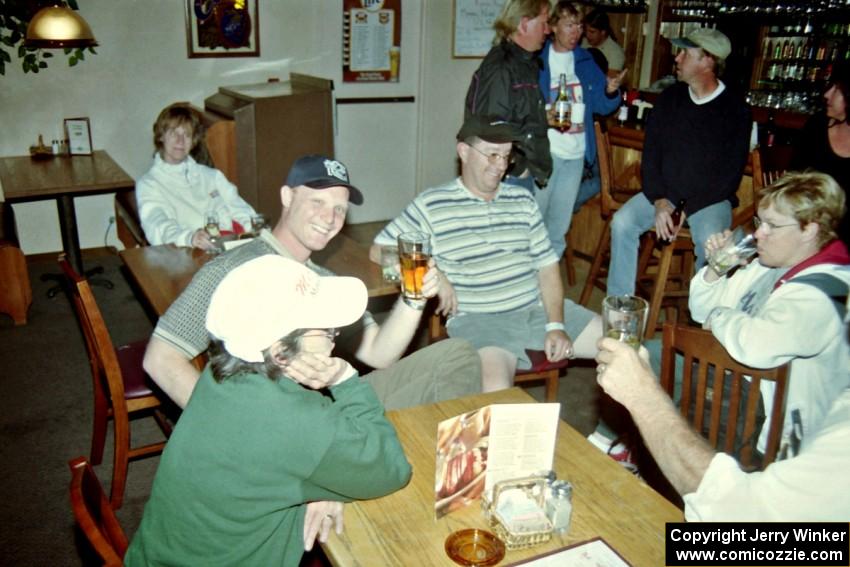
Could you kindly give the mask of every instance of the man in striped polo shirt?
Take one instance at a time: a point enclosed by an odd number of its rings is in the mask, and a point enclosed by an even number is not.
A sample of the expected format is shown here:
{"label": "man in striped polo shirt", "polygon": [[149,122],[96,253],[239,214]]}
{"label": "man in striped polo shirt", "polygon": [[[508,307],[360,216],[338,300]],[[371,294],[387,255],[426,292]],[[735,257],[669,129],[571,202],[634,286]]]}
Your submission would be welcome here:
{"label": "man in striped polo shirt", "polygon": [[512,142],[517,139],[516,129],[509,123],[489,117],[469,116],[458,133],[457,152],[461,162],[461,176],[453,181],[424,191],[376,236],[371,252],[372,260],[379,261],[381,247],[395,244],[399,233],[419,230],[431,235],[433,254],[440,272],[439,312],[448,316],[447,329],[449,336],[464,338],[477,347],[481,360],[484,392],[511,387],[516,369],[528,369],[531,364],[525,349],[543,350],[550,362],[572,357],[593,358],[597,353],[596,342],[602,332],[601,321],[598,315],[564,298],[558,259],[553,251],[534,197],[525,189],[501,182],[511,160]]}

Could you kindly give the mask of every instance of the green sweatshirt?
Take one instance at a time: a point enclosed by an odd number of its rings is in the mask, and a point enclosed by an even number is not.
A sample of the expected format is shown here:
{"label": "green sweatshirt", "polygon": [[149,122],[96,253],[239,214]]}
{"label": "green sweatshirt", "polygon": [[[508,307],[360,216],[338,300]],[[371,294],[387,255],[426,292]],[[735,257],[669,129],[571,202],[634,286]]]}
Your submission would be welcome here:
{"label": "green sweatshirt", "polygon": [[329,389],[334,399],[285,379],[275,382],[261,375],[241,375],[217,384],[206,368],[163,453],[143,519],[124,560],[126,565],[272,565],[297,566],[301,557],[305,503],[320,500],[347,501],[380,497],[404,487],[412,471],[395,433],[371,387],[357,376]]}

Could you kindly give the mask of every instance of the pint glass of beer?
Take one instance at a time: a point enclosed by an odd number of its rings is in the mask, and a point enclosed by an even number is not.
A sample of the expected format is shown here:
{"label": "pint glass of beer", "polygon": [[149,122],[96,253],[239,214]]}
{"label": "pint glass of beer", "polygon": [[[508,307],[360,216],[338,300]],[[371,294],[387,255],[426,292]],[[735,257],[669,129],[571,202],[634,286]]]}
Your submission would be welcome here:
{"label": "pint glass of beer", "polygon": [[426,299],[422,293],[422,282],[425,274],[428,269],[428,262],[431,256],[431,249],[430,236],[422,232],[408,232],[398,235],[398,250],[401,267],[402,291],[403,295],[406,300],[424,304]]}

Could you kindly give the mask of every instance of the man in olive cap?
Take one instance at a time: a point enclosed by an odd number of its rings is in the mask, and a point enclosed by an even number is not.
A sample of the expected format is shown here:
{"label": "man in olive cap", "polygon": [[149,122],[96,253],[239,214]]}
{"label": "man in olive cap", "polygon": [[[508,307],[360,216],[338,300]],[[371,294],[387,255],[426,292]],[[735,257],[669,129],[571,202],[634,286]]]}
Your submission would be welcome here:
{"label": "man in olive cap", "polygon": [[[641,234],[654,227],[660,239],[673,239],[685,221],[689,225],[695,247],[697,269],[705,263],[704,245],[709,235],[730,227],[732,209],[737,203],[736,194],[747,159],[750,128],[750,113],[742,97],[730,91],[719,78],[731,48],[730,40],[717,29],[701,28],[671,42],[680,49],[675,59],[678,82],[660,94],[648,119],[641,166],[642,192],[634,196],[614,215],[611,227],[611,260],[607,291],[609,295],[633,294],[635,289],[638,242]],[[675,206],[683,199],[685,204],[679,225],[675,225],[672,215]]]}
{"label": "man in olive cap", "polygon": [[511,387],[516,369],[530,369],[531,361],[526,349],[544,351],[548,360],[553,362],[573,357],[588,358],[595,356],[597,339],[601,334],[601,319],[592,312],[564,298],[558,258],[553,251],[534,196],[522,187],[501,182],[512,159],[512,144],[518,136],[513,125],[499,118],[472,115],[467,118],[457,137],[456,150],[461,162],[461,176],[446,184],[429,189],[417,196],[407,208],[378,234],[371,252],[372,260],[379,261],[381,247],[392,245],[401,232],[420,231],[430,235],[437,266],[450,285],[440,286],[438,312],[448,316],[447,331],[450,337],[466,339],[477,349],[482,362],[483,389],[489,391]]}

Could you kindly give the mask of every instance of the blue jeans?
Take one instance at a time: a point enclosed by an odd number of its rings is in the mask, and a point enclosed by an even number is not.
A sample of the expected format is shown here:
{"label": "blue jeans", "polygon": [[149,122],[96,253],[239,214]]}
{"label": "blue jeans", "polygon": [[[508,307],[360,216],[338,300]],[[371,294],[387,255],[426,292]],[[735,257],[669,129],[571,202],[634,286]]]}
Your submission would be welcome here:
{"label": "blue jeans", "polygon": [[[637,274],[637,260],[639,237],[655,225],[655,207],[642,193],[638,193],[616,212],[611,223],[611,259],[607,284],[607,295],[621,295],[634,294]],[[697,271],[705,264],[705,242],[710,235],[720,232],[730,227],[732,218],[730,201],[723,201],[704,208],[690,216],[686,220],[691,232],[695,250]]]}
{"label": "blue jeans", "polygon": [[584,168],[584,160],[583,156],[576,159],[562,159],[552,155],[553,171],[546,187],[535,191],[535,196],[553,249],[558,259],[563,255],[565,248],[565,236],[570,226],[575,202],[578,195]]}

